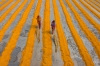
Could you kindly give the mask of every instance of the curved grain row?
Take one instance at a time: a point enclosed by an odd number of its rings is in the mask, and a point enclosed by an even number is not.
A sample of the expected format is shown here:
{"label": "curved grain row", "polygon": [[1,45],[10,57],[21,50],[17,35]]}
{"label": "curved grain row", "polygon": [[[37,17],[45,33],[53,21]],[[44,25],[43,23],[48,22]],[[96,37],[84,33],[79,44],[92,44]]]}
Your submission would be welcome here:
{"label": "curved grain row", "polygon": [[27,2],[27,0],[24,0],[23,2],[19,7],[13,14],[10,18],[2,28],[0,31],[0,42],[1,42],[4,36],[6,31],[10,26],[13,22],[19,13]]}
{"label": "curved grain row", "polygon": [[83,1],[85,0],[80,0],[81,3],[85,6],[95,15],[99,18],[100,18],[100,13],[98,13],[95,11],[89,6]]}
{"label": "curved grain row", "polygon": [[0,3],[0,5],[4,3],[5,1],[6,3],[6,0],[2,0]]}
{"label": "curved grain row", "polygon": [[94,0],[99,3],[100,3],[100,0]]}
{"label": "curved grain row", "polygon": [[100,43],[96,36],[89,30],[87,25],[85,23],[77,12],[70,3],[70,2],[66,0],[66,1],[70,7],[70,8],[74,14],[74,15],[77,20],[79,24],[81,29],[83,30],[87,37],[89,39],[93,46],[99,58],[100,58]]}
{"label": "curved grain row", "polygon": [[42,61],[41,66],[52,66],[52,43],[50,31],[50,0],[46,0],[44,14],[44,19],[43,28],[43,32],[42,36],[44,37],[42,37],[43,43],[43,50]]}
{"label": "curved grain row", "polygon": [[1,16],[0,21],[1,23],[12,10],[13,8],[14,10],[14,8],[20,1],[21,0],[17,0],[5,13],[1,15],[2,17]]}
{"label": "curved grain row", "polygon": [[27,19],[29,13],[32,8],[33,4],[34,4],[34,0],[31,0],[31,1],[28,6],[24,13],[23,14],[20,20],[17,25],[14,29],[9,41],[8,41],[7,45],[2,53],[2,55],[0,57],[0,66],[7,66],[9,62],[10,58],[12,52],[16,46],[17,41],[19,37],[23,27]]}
{"label": "curved grain row", "polygon": [[99,12],[100,12],[100,8],[98,8],[88,0],[85,0],[87,3]]}
{"label": "curved grain row", "polygon": [[74,64],[70,56],[70,53],[68,48],[68,44],[66,40],[66,38],[64,34],[62,26],[60,20],[61,22],[60,17],[60,15],[56,4],[56,0],[52,0],[54,9],[54,13],[56,24],[56,29],[58,34],[59,40],[59,42],[60,46],[59,44],[60,48],[62,57],[64,64],[64,66],[74,66]]}
{"label": "curved grain row", "polygon": [[95,0],[90,0],[91,2],[100,8],[100,4],[94,1]]}
{"label": "curved grain row", "polygon": [[100,25],[98,24],[97,23],[85,10],[75,1],[77,0],[72,0],[77,7],[83,14],[90,23],[97,29],[100,34]]}
{"label": "curved grain row", "polygon": [[[86,65],[87,66],[94,66],[94,64],[91,57],[88,52],[84,45],[83,41],[82,40],[78,34],[78,33],[75,28],[73,22],[72,24],[72,20],[63,2],[61,1],[63,0],[60,0],[61,5],[66,18],[66,21],[69,27],[75,41],[77,46],[78,46],[79,51],[81,56],[82,56],[82,58],[84,61]],[[68,4],[69,4],[69,3],[68,2]]]}
{"label": "curved grain row", "polygon": [[13,0],[9,0],[8,3],[7,1],[5,5],[4,3],[4,5],[0,7],[0,11],[2,11],[6,6],[10,4]]}
{"label": "curved grain row", "polygon": [[32,22],[32,25],[29,32],[28,37],[25,48],[24,49],[22,53],[21,63],[20,66],[30,66],[30,62],[32,57],[33,52],[32,54],[34,48],[32,47],[34,47],[35,37],[36,27],[34,27],[38,25],[37,24],[36,18],[38,15],[40,11],[42,0],[38,0],[37,8],[36,8]]}
{"label": "curved grain row", "polygon": [[98,24],[97,23],[85,10],[74,0],[72,0],[77,7],[83,14],[92,25],[94,25],[94,26],[98,31],[99,33],[100,31],[100,25]]}

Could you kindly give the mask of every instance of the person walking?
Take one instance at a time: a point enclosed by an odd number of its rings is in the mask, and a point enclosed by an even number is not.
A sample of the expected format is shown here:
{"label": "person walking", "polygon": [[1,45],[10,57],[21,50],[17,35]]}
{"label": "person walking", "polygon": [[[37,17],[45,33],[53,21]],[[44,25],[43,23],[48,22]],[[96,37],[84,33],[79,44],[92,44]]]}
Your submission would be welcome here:
{"label": "person walking", "polygon": [[41,18],[38,14],[37,18],[38,28],[41,29]]}
{"label": "person walking", "polygon": [[38,14],[37,18],[38,30],[37,28],[36,35],[39,43],[40,41],[40,35],[41,23],[41,18]]}
{"label": "person walking", "polygon": [[53,20],[51,24],[52,31],[52,35],[54,33],[55,29],[55,20]]}

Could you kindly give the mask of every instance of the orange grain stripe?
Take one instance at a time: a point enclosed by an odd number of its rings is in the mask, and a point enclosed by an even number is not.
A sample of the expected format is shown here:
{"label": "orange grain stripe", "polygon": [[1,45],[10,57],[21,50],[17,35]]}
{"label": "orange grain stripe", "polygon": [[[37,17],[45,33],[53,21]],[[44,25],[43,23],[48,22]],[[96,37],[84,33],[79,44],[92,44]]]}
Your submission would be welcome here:
{"label": "orange grain stripe", "polygon": [[54,13],[56,24],[56,29],[58,34],[60,46],[61,53],[64,64],[64,66],[74,66],[74,64],[70,56],[70,53],[68,48],[68,44],[66,40],[66,37],[65,37],[63,29],[60,21],[62,21],[60,19],[60,15],[57,7],[58,7],[56,4],[56,0],[52,0],[54,9]]}
{"label": "orange grain stripe", "polygon": [[90,0],[91,2],[100,8],[100,4],[93,0]]}
{"label": "orange grain stripe", "polygon": [[88,0],[85,0],[88,4],[99,12],[100,12],[100,8],[98,8]]}
{"label": "orange grain stripe", "polygon": [[4,3],[5,1],[6,3],[6,0],[2,0],[0,3],[0,5]]}
{"label": "orange grain stripe", "polygon": [[0,31],[0,42],[1,42],[4,36],[6,31],[10,26],[13,22],[19,13],[23,8],[27,2],[27,0],[24,0],[23,2],[19,7],[13,14],[10,18],[6,23],[5,25],[4,23],[4,25]]}
{"label": "orange grain stripe", "polygon": [[[75,14],[75,16],[76,16],[79,23],[81,27],[82,31],[83,30],[87,37],[91,42],[99,58],[100,58],[100,43],[96,36],[89,30],[87,26],[84,22],[81,17],[77,17],[77,15],[78,15],[80,14]],[[75,0],[72,1],[76,4],[74,5],[77,5],[77,8],[79,6]],[[75,10],[76,9],[73,10],[74,12]],[[75,12],[75,13],[76,13],[77,12]],[[78,20],[78,18],[79,18],[79,19]]]}
{"label": "orange grain stripe", "polygon": [[85,10],[74,0],[73,1],[74,3],[77,7],[83,14],[90,23],[97,29],[100,34],[100,25],[98,24],[97,23]]}
{"label": "orange grain stripe", "polygon": [[100,3],[100,0],[94,0],[99,3]]}
{"label": "orange grain stripe", "polygon": [[86,7],[95,15],[99,18],[100,18],[100,13],[95,12],[92,8],[89,7],[91,6],[86,5],[88,4],[85,4],[84,0],[80,0],[81,3]]}
{"label": "orange grain stripe", "polygon": [[[7,66],[9,62],[11,55],[12,52],[16,46],[17,41],[19,37],[23,27],[27,19],[29,13],[32,8],[33,4],[34,4],[34,0],[31,0],[28,6],[27,7],[27,8],[23,14],[20,20],[17,25],[14,29],[9,41],[8,41],[7,45],[2,53],[2,55],[0,57],[0,66]],[[29,0],[24,0],[27,1]]]}
{"label": "orange grain stripe", "polygon": [[[100,44],[98,39],[91,31],[91,29],[90,31],[88,27],[83,20],[77,12],[73,7],[71,4],[70,5],[68,1],[67,3],[69,4],[70,8],[74,14],[74,15],[78,22],[80,26],[80,27],[85,34],[88,39],[89,39],[92,44],[92,45],[94,48],[99,58],[100,58],[100,49],[99,51],[100,47]],[[66,0],[66,1],[67,1],[68,0]]]}
{"label": "orange grain stripe", "polygon": [[44,14],[44,21],[43,25],[44,23],[43,28],[43,35],[42,33],[43,37],[42,39],[43,41],[43,50],[42,61],[41,66],[52,66],[52,43],[50,31],[50,0],[46,0]]}
{"label": "orange grain stripe", "polygon": [[12,10],[13,8],[14,10],[14,8],[20,1],[21,0],[17,0],[5,13],[1,15],[0,21],[1,23]]}
{"label": "orange grain stripe", "polygon": [[[32,56],[33,52],[32,54],[34,48],[32,47],[34,47],[35,37],[36,27],[35,26],[37,26],[37,23],[36,18],[38,15],[39,14],[42,2],[42,0],[38,0],[37,8],[36,9],[34,13],[34,17],[33,18],[31,27],[29,32],[28,37],[25,48],[24,49],[22,53],[22,56],[20,66],[30,66],[31,62],[30,63]],[[34,27],[33,27],[33,26],[34,26]]]}
{"label": "orange grain stripe", "polygon": [[13,0],[9,0],[8,3],[7,1],[5,5],[4,3],[4,5],[0,7],[0,11],[2,11],[6,6],[10,4]]}
{"label": "orange grain stripe", "polygon": [[[69,27],[75,41],[78,48],[79,52],[82,57],[82,58],[84,61],[86,65],[87,66],[94,66],[94,64],[91,57],[86,48],[84,45],[84,44],[81,38],[75,28],[73,22],[72,24],[72,20],[63,2],[61,1],[63,0],[60,0],[63,5],[62,4],[63,8],[62,8],[66,18],[66,21]],[[66,0],[66,1],[70,8],[71,7],[72,7],[70,3],[68,3],[70,2]]]}

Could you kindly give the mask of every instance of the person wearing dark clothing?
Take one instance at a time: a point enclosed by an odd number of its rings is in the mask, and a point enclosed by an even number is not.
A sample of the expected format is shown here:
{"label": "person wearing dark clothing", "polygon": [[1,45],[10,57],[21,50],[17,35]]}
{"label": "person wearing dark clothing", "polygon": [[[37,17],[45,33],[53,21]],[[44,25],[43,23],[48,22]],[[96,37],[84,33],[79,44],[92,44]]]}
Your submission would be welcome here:
{"label": "person wearing dark clothing", "polygon": [[37,19],[37,21],[39,29],[41,29],[41,18],[38,14]]}
{"label": "person wearing dark clothing", "polygon": [[52,32],[53,35],[55,28],[55,20],[53,20],[51,24]]}

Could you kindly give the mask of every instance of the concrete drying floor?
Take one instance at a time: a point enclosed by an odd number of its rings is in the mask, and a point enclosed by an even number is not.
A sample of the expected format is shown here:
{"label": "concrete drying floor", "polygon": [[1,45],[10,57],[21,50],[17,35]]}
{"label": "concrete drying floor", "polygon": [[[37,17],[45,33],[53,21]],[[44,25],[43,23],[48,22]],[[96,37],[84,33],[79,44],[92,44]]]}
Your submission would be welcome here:
{"label": "concrete drying floor", "polygon": [[[36,8],[38,1],[39,0],[35,0],[35,2],[29,14],[26,22],[25,25],[24,25],[18,40],[16,44],[16,46],[11,55],[10,62],[9,60],[9,65],[7,66],[20,66],[19,63],[20,65],[20,60],[22,56],[22,52],[26,44],[27,39],[29,30],[31,25],[33,16],[34,16],[34,12]],[[68,26],[66,23],[66,20],[64,14],[60,5],[59,0],[55,0],[57,1],[57,4],[60,15],[62,27],[64,31],[66,37],[66,41],[68,41],[68,47],[71,55],[70,55],[73,61],[74,61],[74,65],[77,66],[85,66],[85,65],[84,61],[83,61],[78,49],[78,48],[75,42]],[[98,59],[98,57],[94,50],[93,46],[92,46],[90,41],[88,40],[86,36],[80,28],[80,27],[77,21],[74,16],[73,12],[70,9],[68,5],[67,5],[65,0],[63,0],[64,3],[70,15],[71,15],[72,21],[76,29],[84,43],[84,44],[86,47],[91,56],[93,61],[95,65],[96,66],[100,66],[100,59]],[[1,42],[0,43],[0,56],[2,56],[2,52],[4,51],[8,41],[9,41],[10,37],[11,37],[13,28],[14,28],[20,19],[23,13],[28,5],[30,1],[31,0],[28,0],[28,1],[25,5],[24,7],[19,13],[16,18],[7,30]],[[42,55],[43,54],[42,50],[42,29],[40,34],[41,36],[41,38],[40,36],[41,40],[39,44],[37,41],[37,38],[34,45],[33,54],[31,61],[31,66],[39,66],[41,65]],[[52,47],[53,45],[52,50],[53,48],[52,57],[52,66],[63,66],[64,62],[63,64],[63,61],[61,57],[61,54],[60,47],[58,47],[58,50],[55,54],[55,46],[53,42],[52,43]],[[100,42],[100,35],[97,30],[98,29],[94,28],[84,16],[82,13],[75,5],[72,1],[73,0],[70,0],[70,2],[81,16],[84,21],[88,26],[88,27],[99,40]],[[2,28],[14,13],[17,9],[22,3],[25,0],[21,0],[16,6],[6,17],[0,24],[0,31]],[[90,16],[91,14],[91,16],[100,26],[100,19],[99,19],[94,15],[93,15],[91,11],[90,11],[78,0],[76,0],[84,9]],[[52,0],[50,0],[50,21],[54,20],[54,16]],[[40,15],[42,18],[42,20],[44,16],[45,0],[43,0],[43,1],[41,6]],[[15,0],[11,3],[0,12],[0,16],[1,15],[5,12],[6,12],[7,8],[8,10],[12,4],[18,0]],[[4,5],[3,3],[1,6]],[[0,0],[1,1],[3,0]],[[43,20],[42,21],[43,23]]]}

